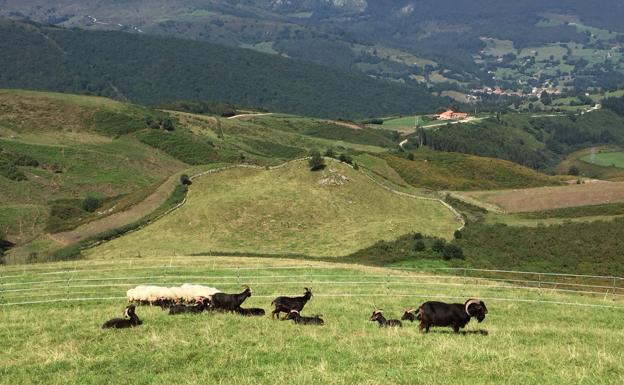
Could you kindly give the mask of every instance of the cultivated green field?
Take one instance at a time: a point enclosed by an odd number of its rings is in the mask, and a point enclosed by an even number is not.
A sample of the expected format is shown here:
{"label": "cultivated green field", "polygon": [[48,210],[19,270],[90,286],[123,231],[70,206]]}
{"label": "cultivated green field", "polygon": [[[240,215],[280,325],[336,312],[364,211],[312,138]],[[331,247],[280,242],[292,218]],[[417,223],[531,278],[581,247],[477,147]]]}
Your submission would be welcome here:
{"label": "cultivated green field", "polygon": [[[547,289],[520,289],[501,282],[393,270],[270,259],[177,256],[160,259],[147,257],[117,260],[96,260],[27,266],[2,267],[2,301],[0,305],[0,384],[239,384],[272,384],[285,382],[301,384],[508,384],[512,385],[613,384],[624,382],[624,363],[620,354],[624,348],[624,300],[619,296],[569,293]],[[322,314],[327,324],[323,327],[301,327],[285,321],[272,321],[268,316],[250,319],[228,314],[211,314],[170,316],[156,307],[139,307],[136,312],[144,322],[139,328],[124,330],[101,330],[102,322],[121,315],[126,302],[125,290],[138,284],[175,285],[188,282],[209,285],[231,292],[239,291],[242,284],[249,284],[255,293],[244,305],[270,310],[270,301],[277,295],[299,295],[305,286],[312,286],[314,295],[303,314]],[[490,312],[482,324],[472,321],[461,335],[454,335],[446,329],[433,329],[428,335],[420,334],[416,324],[405,323],[403,329],[383,330],[367,320],[375,307],[383,308],[388,317],[400,317],[405,309],[433,299],[461,302],[470,297],[484,298]]]}
{"label": "cultivated green field", "polygon": [[591,164],[610,167],[611,166],[619,168],[624,168],[624,152],[603,152],[595,154],[590,154],[582,157],[581,160]]}
{"label": "cultivated green field", "polygon": [[117,257],[121,254],[125,256],[179,253],[226,252],[277,254],[292,253],[316,256],[339,256],[349,254],[381,240],[392,240],[404,234],[417,231],[430,235],[450,238],[454,230],[461,226],[450,210],[438,202],[394,194],[377,185],[364,175],[341,163],[331,162],[324,171],[310,172],[305,162],[297,161],[273,170],[238,168],[197,178],[190,189],[187,203],[183,207],[141,231],[108,243],[89,252],[93,256]]}

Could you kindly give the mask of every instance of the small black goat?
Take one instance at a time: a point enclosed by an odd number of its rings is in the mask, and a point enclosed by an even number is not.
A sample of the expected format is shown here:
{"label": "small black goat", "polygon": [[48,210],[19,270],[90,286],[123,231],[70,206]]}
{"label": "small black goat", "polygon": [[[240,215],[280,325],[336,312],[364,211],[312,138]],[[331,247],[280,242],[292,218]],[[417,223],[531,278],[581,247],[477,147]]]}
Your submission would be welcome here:
{"label": "small black goat", "polygon": [[170,308],[175,305],[177,304],[174,300],[165,298],[157,298],[156,300],[152,302],[153,307],[154,306],[159,306],[162,310],[166,310]]}
{"label": "small black goat", "polygon": [[374,311],[369,320],[372,321],[376,321],[379,323],[379,327],[402,327],[402,325],[401,321],[394,319],[387,320],[383,315],[383,311],[381,310],[374,310]]}
{"label": "small black goat", "polygon": [[488,311],[484,302],[476,299],[471,299],[462,304],[450,304],[432,301],[423,303],[414,315],[415,311],[411,311],[411,315],[420,321],[419,329],[428,332],[431,326],[442,327],[452,327],[455,333],[458,333],[460,329],[465,327],[472,317],[476,317],[479,323],[483,321]]}
{"label": "small black goat", "polygon": [[234,311],[241,306],[241,305],[246,299],[252,295],[252,291],[248,286],[244,286],[245,290],[238,294],[215,293],[211,299],[211,307],[215,310]]}
{"label": "small black goat", "polygon": [[240,315],[245,316],[264,316],[265,314],[265,310],[261,308],[242,308],[240,307],[236,309],[235,308],[234,312]]}
{"label": "small black goat", "polygon": [[305,288],[305,292],[303,296],[299,297],[290,297],[280,296],[270,303],[275,306],[275,310],[272,311],[272,320],[276,314],[279,320],[280,312],[288,313],[293,310],[300,312],[304,307],[306,303],[310,300],[312,296],[312,292],[310,288]]}
{"label": "small black goat", "polygon": [[306,325],[308,324],[324,326],[324,321],[319,314],[311,317],[301,316],[297,310],[291,310],[284,319],[287,320],[293,320],[297,324],[302,324]]}
{"label": "small black goat", "polygon": [[142,322],[135,313],[135,305],[130,305],[125,308],[124,312],[124,316],[129,318],[115,318],[105,322],[102,326],[102,329],[113,328],[128,328],[137,326],[142,324]]}
{"label": "small black goat", "polygon": [[407,309],[404,313],[401,319],[402,320],[406,320],[411,322],[420,321],[420,309],[416,309],[412,308],[411,309]]}
{"label": "small black goat", "polygon": [[198,314],[202,312],[207,309],[210,304],[209,299],[203,298],[194,306],[188,306],[180,304],[173,305],[169,309],[169,315],[183,314],[185,313]]}

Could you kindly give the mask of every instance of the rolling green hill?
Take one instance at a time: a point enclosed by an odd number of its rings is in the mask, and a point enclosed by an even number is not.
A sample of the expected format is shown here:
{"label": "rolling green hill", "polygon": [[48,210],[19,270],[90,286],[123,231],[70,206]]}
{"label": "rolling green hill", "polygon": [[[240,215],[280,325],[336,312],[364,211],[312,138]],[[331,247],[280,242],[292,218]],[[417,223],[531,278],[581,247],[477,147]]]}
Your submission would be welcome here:
{"label": "rolling green hill", "polygon": [[159,103],[185,99],[222,101],[267,108],[271,110],[313,116],[344,118],[432,111],[448,101],[431,96],[426,88],[376,80],[366,76],[249,50],[193,41],[116,32],[91,32],[80,30],[70,30],[22,23],[0,19],[0,51],[4,53],[0,58],[0,88],[22,88],[68,92],[85,92],[143,103]]}
{"label": "rolling green hill", "polygon": [[110,256],[146,254],[153,255],[169,255],[174,252],[186,254],[212,252],[275,254],[292,254],[331,257],[345,255],[372,244],[381,239],[392,240],[404,234],[416,231],[433,236],[448,238],[460,226],[449,209],[437,202],[393,194],[344,164],[332,161],[324,171],[310,172],[305,162],[294,162],[272,170],[252,169],[234,169],[202,177],[196,180],[191,187],[187,203],[181,208],[142,230],[88,251],[88,255]]}
{"label": "rolling green hill", "polygon": [[[55,231],[80,224],[128,207],[141,200],[170,175],[185,168],[183,163],[127,136],[118,137],[119,133],[135,130],[143,125],[144,116],[159,115],[157,111],[100,98],[70,95],[1,90],[0,98],[0,204],[2,230],[14,241],[19,244],[32,240],[46,231]],[[81,201],[89,195],[101,197],[103,206],[96,212],[90,213],[80,209]]]}

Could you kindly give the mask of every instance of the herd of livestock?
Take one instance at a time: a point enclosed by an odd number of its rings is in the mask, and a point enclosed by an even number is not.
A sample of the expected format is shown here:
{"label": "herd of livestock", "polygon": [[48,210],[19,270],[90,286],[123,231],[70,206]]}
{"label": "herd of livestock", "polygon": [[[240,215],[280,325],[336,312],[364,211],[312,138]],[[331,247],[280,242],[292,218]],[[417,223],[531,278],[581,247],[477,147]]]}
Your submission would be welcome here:
{"label": "herd of livestock", "polygon": [[[265,316],[265,310],[260,308],[245,308],[241,307],[244,301],[252,295],[252,290],[246,285],[241,293],[229,294],[223,293],[214,288],[197,285],[184,285],[172,288],[153,286],[141,286],[128,290],[127,295],[129,303],[124,312],[124,318],[114,318],[103,324],[102,328],[126,328],[139,326],[143,323],[136,314],[136,304],[158,306],[163,310],[167,310],[169,315],[184,314],[198,314],[206,311],[235,313],[244,316]],[[462,304],[458,303],[450,304],[434,301],[425,302],[419,307],[406,310],[401,319],[385,319],[382,310],[374,310],[369,320],[377,322],[380,327],[402,327],[401,320],[414,322],[418,321],[420,331],[429,332],[430,327],[451,327],[456,334],[474,317],[481,323],[488,312],[485,302],[474,299],[470,299]],[[301,315],[303,308],[312,297],[312,292],[311,288],[305,288],[304,294],[299,297],[278,296],[270,304],[275,307],[271,314],[273,320],[276,316],[280,320],[280,313],[286,313],[285,320],[291,320],[298,324],[324,325],[324,321],[319,315],[307,316]]]}

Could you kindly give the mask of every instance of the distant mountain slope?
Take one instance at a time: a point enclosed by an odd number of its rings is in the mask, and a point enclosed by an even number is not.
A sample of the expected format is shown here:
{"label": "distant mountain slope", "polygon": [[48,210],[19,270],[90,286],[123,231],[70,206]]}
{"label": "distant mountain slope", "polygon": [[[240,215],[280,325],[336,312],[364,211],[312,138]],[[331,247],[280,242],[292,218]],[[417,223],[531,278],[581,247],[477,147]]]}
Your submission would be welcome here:
{"label": "distant mountain slope", "polygon": [[448,101],[432,97],[424,87],[407,86],[372,79],[363,75],[352,74],[322,66],[242,49],[221,46],[200,42],[116,32],[92,32],[38,26],[5,20],[0,22],[0,87],[23,88],[69,92],[85,92],[143,103],[154,103],[183,99],[219,100],[284,112],[323,117],[355,117],[432,111]]}
{"label": "distant mountain slope", "polygon": [[[589,79],[573,82],[579,86],[611,86],[623,68],[617,65],[622,56],[618,49],[624,38],[619,32],[624,32],[624,6],[620,0],[587,1],[583,0],[375,0],[189,0],[172,2],[167,0],[0,0],[0,16],[86,29],[123,31],[180,37],[249,48],[333,66],[347,71],[364,73],[379,78],[398,80],[413,84],[426,83],[437,90],[460,90],[467,92],[477,85],[500,86],[514,90],[522,79],[524,85],[542,74],[554,76],[558,70],[564,73],[574,71],[573,78],[584,77]],[[526,62],[532,55],[532,51],[540,52],[536,62],[527,67]],[[489,43],[500,40],[500,45],[492,51]],[[570,80],[558,75],[558,81],[562,83]],[[521,79],[510,78],[510,70]],[[610,74],[606,81],[604,71]]]}

